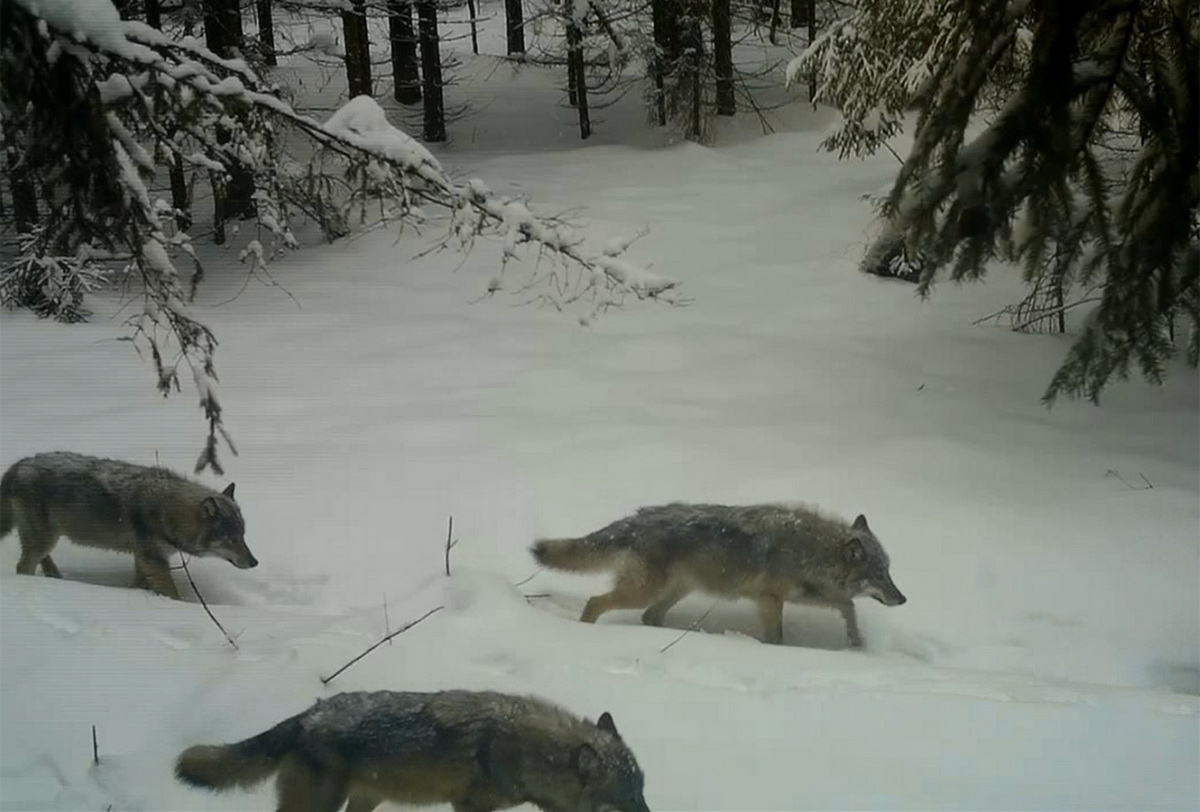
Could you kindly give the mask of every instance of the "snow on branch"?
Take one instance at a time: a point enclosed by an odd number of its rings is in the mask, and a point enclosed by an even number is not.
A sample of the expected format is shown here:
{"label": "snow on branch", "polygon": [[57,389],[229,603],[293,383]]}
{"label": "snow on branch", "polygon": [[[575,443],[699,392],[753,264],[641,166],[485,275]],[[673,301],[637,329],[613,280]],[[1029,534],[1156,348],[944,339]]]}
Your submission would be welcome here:
{"label": "snow on branch", "polygon": [[[1096,399],[1110,379],[1127,377],[1135,365],[1152,383],[1163,380],[1166,360],[1177,353],[1176,319],[1192,329],[1187,358],[1194,366],[1200,351],[1200,273],[1196,272],[1200,224],[1200,29],[1161,3],[904,3],[899,0],[870,0],[853,23],[833,30],[797,61],[792,74],[824,60],[834,65],[850,51],[840,44],[847,28],[875,32],[878,39],[858,52],[865,60],[887,43],[894,10],[941,6],[945,12],[935,58],[922,72],[928,77],[910,99],[921,110],[913,145],[882,208],[886,223],[864,257],[863,270],[872,271],[900,251],[923,259],[919,290],[926,294],[942,268],[955,280],[980,278],[994,259],[1021,262],[1028,283],[1051,286],[1061,295],[1073,285],[1099,291],[1098,306],[1084,319],[1079,335],[1045,393],[1047,403],[1062,394]],[[871,62],[873,73],[839,87],[852,110],[865,99],[884,98],[883,84],[899,77]]]}
{"label": "snow on branch", "polygon": [[[678,303],[678,282],[650,271],[626,258],[627,239],[589,250],[585,235],[560,218],[536,214],[527,201],[494,193],[478,178],[458,183],[423,145],[390,123],[381,107],[367,96],[352,99],[323,123],[298,113],[242,60],[222,58],[194,39],[176,40],[142,23],[122,21],[109,0],[0,0],[5,20],[1,37],[7,76],[0,88],[6,143],[24,147],[21,159],[48,210],[17,264],[0,270],[0,301],[69,320],[83,317],[82,297],[123,260],[127,276],[141,281],[142,305],[128,321],[134,346],[150,352],[160,392],[181,391],[179,369],[189,370],[208,424],[207,440],[196,466],[220,471],[218,444],[236,452],[223,424],[214,361],[217,339],[188,307],[202,273],[187,231],[191,215],[155,197],[148,182],[165,167],[198,169],[222,200],[241,200],[238,214],[255,225],[239,255],[255,275],[278,253],[297,247],[289,221],[298,215],[316,221],[329,238],[347,234],[356,211],[363,226],[431,223],[437,213],[446,232],[432,250],[453,244],[468,252],[480,237],[497,239],[502,247],[502,270],[526,248],[539,261],[528,279],[513,287],[514,295],[561,309],[577,304],[590,306],[582,321],[631,297]],[[283,145],[307,141],[305,160],[293,160]],[[499,276],[488,284],[489,293],[504,288]],[[176,264],[182,259],[193,269],[186,277]]]}

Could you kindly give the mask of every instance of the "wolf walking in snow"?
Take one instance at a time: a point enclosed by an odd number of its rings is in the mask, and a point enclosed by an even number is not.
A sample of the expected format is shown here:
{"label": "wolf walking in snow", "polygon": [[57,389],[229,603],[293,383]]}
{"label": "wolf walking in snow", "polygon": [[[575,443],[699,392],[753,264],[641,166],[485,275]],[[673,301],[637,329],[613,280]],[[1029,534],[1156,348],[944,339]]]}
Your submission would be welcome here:
{"label": "wolf walking in snow", "polygon": [[616,571],[614,589],[587,601],[580,620],[591,623],[610,609],[646,609],[641,618],[646,625],[660,626],[668,610],[694,590],[730,598],[749,597],[756,601],[766,642],[782,643],[782,605],[787,602],[828,606],[839,611],[846,623],[849,642],[854,648],[862,645],[853,598],[867,595],[890,607],[907,602],[890,578],[888,556],[861,514],[851,525],[806,507],[773,504],[742,506],[673,503],[665,506],[647,507],[581,538],[539,540],[531,547],[534,558],[545,567],[574,572]]}
{"label": "wolf walking in snow", "polygon": [[135,562],[135,585],[175,599],[179,598],[167,559],[175,552],[222,557],[242,569],[255,567],[258,563],[244,541],[244,520],[234,498],[233,483],[220,493],[164,469],[65,452],[49,452],[25,458],[13,464],[0,479],[0,538],[17,528],[22,550],[16,572],[33,575],[39,565],[46,576],[62,577],[50,554],[60,536],[69,536],[75,543],[133,554]]}
{"label": "wolf walking in snow", "polygon": [[348,800],[347,812],[369,812],[384,801],[416,805],[449,803],[456,812],[488,812],[528,803],[548,812],[649,812],[643,796],[644,778],[634,756],[618,733],[610,715],[604,712],[594,724],[539,698],[490,692],[450,690],[433,693],[379,691],[338,694],[256,736],[234,744],[188,747],[176,761],[176,777],[186,784],[215,790],[256,785],[277,772],[278,812],[335,812]]}

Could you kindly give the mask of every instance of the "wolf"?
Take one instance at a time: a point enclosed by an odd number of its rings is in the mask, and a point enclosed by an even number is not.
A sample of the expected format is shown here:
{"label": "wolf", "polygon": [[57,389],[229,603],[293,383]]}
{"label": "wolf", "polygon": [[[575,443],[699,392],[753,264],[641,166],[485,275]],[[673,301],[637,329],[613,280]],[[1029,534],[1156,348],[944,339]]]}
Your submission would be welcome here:
{"label": "wolf", "polygon": [[890,577],[890,559],[861,514],[851,524],[803,505],[766,504],[742,506],[674,503],[645,508],[580,538],[538,540],[530,549],[535,559],[545,567],[574,572],[616,571],[614,589],[589,599],[579,619],[589,624],[611,609],[645,609],[641,619],[645,625],[660,626],[669,610],[695,589],[726,598],[749,597],[756,601],[766,643],[782,643],[782,607],[785,602],[825,606],[838,610],[845,621],[850,645],[857,648],[863,644],[852,599],[867,595],[890,607],[907,602]]}
{"label": "wolf", "polygon": [[175,776],[184,784],[218,791],[233,787],[251,787],[276,774],[278,812],[334,812],[348,801],[346,812],[370,812],[383,802],[417,805],[449,803],[455,812],[488,812],[528,803],[548,812],[650,812],[644,799],[644,775],[607,711],[594,724],[540,698],[486,691],[448,690],[430,693],[382,691],[338,693],[264,732],[235,744],[192,746],[177,758]]}
{"label": "wolf", "polygon": [[165,469],[66,452],[50,452],[17,460],[0,478],[0,538],[17,528],[22,550],[16,572],[33,575],[39,563],[44,575],[57,578],[62,576],[50,553],[61,535],[70,537],[75,543],[133,554],[135,564],[135,585],[177,600],[179,596],[167,559],[176,552],[224,558],[243,570],[259,564],[245,543],[245,523],[234,497],[233,483],[220,493]]}

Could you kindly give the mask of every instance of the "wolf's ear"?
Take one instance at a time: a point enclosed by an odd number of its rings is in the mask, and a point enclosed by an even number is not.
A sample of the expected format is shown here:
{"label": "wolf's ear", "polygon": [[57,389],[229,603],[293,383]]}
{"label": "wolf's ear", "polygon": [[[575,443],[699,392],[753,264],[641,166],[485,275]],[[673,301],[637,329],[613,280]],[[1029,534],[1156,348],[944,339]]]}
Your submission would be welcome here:
{"label": "wolf's ear", "polygon": [[613,718],[609,712],[602,713],[597,722],[597,727],[615,736],[619,739],[620,735],[615,725]]}
{"label": "wolf's ear", "polygon": [[216,519],[220,514],[220,508],[215,498],[210,496],[203,499],[201,503],[201,509],[203,514],[206,519]]}
{"label": "wolf's ear", "polygon": [[870,532],[870,528],[864,515],[859,514],[853,523],[852,529]]}
{"label": "wolf's ear", "polygon": [[600,776],[602,767],[600,757],[596,750],[590,745],[585,743],[579,746],[574,752],[572,757],[573,765],[582,785],[587,786],[592,785]]}
{"label": "wolf's ear", "polygon": [[855,537],[849,537],[844,544],[844,553],[845,557],[848,561],[856,563],[865,560],[867,556],[866,552],[861,540]]}
{"label": "wolf's ear", "polygon": [[234,500],[234,494],[235,484],[231,483],[222,491],[222,495]]}

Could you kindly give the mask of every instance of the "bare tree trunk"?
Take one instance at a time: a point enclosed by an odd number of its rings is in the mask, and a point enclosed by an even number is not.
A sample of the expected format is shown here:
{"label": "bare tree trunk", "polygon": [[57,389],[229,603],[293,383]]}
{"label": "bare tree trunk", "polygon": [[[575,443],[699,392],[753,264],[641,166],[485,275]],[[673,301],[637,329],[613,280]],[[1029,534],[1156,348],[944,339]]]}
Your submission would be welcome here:
{"label": "bare tree trunk", "polygon": [[161,30],[162,26],[161,21],[161,4],[160,0],[144,0],[145,18],[146,24],[156,29]]}
{"label": "bare tree trunk", "polygon": [[[222,182],[217,180],[215,174],[212,185],[214,200],[214,241],[220,244],[225,240],[224,220],[234,217],[245,218],[256,214],[253,201],[254,183],[253,175],[242,166],[230,166],[229,177]],[[206,42],[209,49],[221,56],[228,58],[240,55],[243,51],[244,33],[239,0],[204,0],[204,22]],[[218,125],[215,130],[215,137],[218,144],[228,143],[233,136],[226,128]]]}
{"label": "bare tree trunk", "polygon": [[268,67],[277,65],[274,31],[271,4],[271,0],[256,0],[256,13],[259,31],[258,39],[264,62]]}
{"label": "bare tree trunk", "polygon": [[505,7],[507,42],[507,54],[525,53],[523,10],[521,0],[505,0]]}
{"label": "bare tree trunk", "polygon": [[769,34],[769,40],[772,45],[777,44],[777,32],[782,20],[780,10],[781,4],[781,0],[772,0]]}
{"label": "bare tree trunk", "polygon": [[716,76],[716,103],[718,115],[733,116],[736,111],[736,104],[734,88],[734,73],[732,53],[731,17],[730,0],[712,0],[712,19],[714,46],[714,68]]}
{"label": "bare tree trunk", "polygon": [[472,52],[477,55],[479,53],[477,33],[477,13],[476,0],[467,0],[467,4],[470,17],[469,26],[470,24],[470,32],[472,47]]}
{"label": "bare tree trunk", "polygon": [[349,97],[353,98],[362,95],[372,96],[369,35],[365,13],[365,0],[351,0],[351,6],[341,11],[345,44],[345,59]]}
{"label": "bare tree trunk", "polygon": [[581,139],[586,140],[591,134],[591,126],[588,107],[587,91],[582,42],[583,36],[574,14],[574,2],[580,2],[584,0],[567,0],[565,7],[566,13],[566,34],[568,46],[568,73],[569,97],[572,104],[577,107],[580,127]]}
{"label": "bare tree trunk", "polygon": [[411,3],[406,0],[389,0],[388,10],[394,85],[394,97],[399,103],[412,104],[421,100],[420,77],[417,59],[417,39],[413,24]]}
{"label": "bare tree trunk", "polygon": [[437,14],[436,0],[420,0],[417,4],[424,107],[423,135],[426,142],[440,142],[446,140],[446,133]]}

